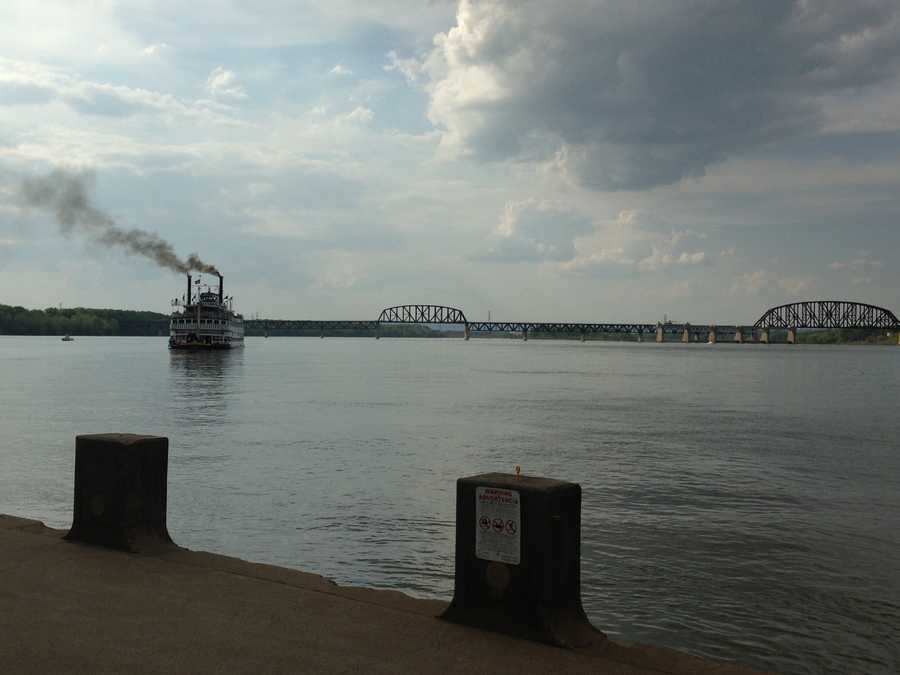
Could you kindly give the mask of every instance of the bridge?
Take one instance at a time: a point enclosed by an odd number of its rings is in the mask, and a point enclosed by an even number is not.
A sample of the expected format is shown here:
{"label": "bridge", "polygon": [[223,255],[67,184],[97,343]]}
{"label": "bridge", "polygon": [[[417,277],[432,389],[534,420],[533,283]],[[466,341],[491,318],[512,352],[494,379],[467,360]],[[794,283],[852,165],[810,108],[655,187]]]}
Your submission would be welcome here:
{"label": "bridge", "polygon": [[841,329],[845,328],[868,329],[896,329],[900,323],[895,315],[889,310],[872,305],[848,301],[828,300],[824,301],[807,301],[783,305],[769,309],[754,325],[755,328],[822,328]]}
{"label": "bridge", "polygon": [[287,332],[324,335],[345,332],[369,334],[379,337],[385,326],[411,324],[427,326],[452,325],[461,327],[466,340],[476,333],[518,334],[526,341],[530,335],[567,335],[585,340],[589,335],[627,336],[639,340],[651,338],[658,342],[672,341],[713,343],[724,340],[736,342],[770,342],[773,331],[786,332],[786,342],[797,342],[797,331],[801,329],[853,329],[875,331],[900,331],[900,320],[889,310],[869,304],[843,300],[821,300],[791,303],[770,308],[754,324],[728,325],[673,323],[538,322],[532,321],[483,321],[468,319],[463,310],[452,306],[425,304],[409,304],[385,308],[376,320],[282,320],[260,319],[244,321],[248,332],[267,335]]}

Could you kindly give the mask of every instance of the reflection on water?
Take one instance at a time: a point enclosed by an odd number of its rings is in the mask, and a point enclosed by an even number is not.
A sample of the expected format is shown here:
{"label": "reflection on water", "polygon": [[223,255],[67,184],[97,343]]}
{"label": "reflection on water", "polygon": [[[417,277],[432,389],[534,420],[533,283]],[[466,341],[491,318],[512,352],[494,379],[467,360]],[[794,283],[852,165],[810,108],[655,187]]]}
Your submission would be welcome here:
{"label": "reflection on water", "polygon": [[243,371],[243,349],[228,350],[169,350],[169,372],[170,384],[168,391],[172,401],[180,403],[171,406],[174,421],[178,426],[185,425],[201,428],[227,423],[227,406],[231,390],[240,383]]}
{"label": "reflection on water", "polygon": [[81,338],[67,345],[53,338],[0,338],[0,406],[4,435],[0,447],[0,509],[66,526],[71,522],[73,437],[78,433],[129,431],[170,436],[169,529],[178,544],[319,572],[342,582],[394,588],[446,599],[452,592],[455,480],[461,476],[522,466],[525,473],[581,482],[583,487],[582,580],[585,607],[595,624],[620,639],[650,642],[791,673],[900,672],[900,453],[899,449],[900,349],[619,344],[489,340],[248,339],[246,349],[220,352],[168,352],[163,338]]}

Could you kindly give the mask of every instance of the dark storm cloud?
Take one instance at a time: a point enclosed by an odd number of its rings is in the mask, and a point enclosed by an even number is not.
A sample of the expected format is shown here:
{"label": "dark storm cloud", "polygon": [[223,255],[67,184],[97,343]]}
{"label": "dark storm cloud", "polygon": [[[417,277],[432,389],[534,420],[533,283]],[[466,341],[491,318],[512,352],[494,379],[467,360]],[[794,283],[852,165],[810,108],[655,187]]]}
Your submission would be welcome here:
{"label": "dark storm cloud", "polygon": [[445,131],[445,143],[458,145],[465,153],[484,159],[554,159],[587,186],[600,189],[639,189],[671,183],[685,177],[702,174],[710,164],[772,142],[812,133],[821,128],[827,96],[872,87],[895,80],[900,62],[900,5],[895,0],[760,2],[756,0],[571,1],[554,5],[541,0],[474,2],[462,0],[455,28],[440,37],[426,67],[432,78],[430,118]]}

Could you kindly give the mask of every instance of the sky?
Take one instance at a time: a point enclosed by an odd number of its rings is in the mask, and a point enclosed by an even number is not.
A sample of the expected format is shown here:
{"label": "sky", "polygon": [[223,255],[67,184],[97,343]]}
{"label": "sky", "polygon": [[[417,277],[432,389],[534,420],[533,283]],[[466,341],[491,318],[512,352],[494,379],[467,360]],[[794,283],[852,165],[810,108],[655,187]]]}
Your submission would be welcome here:
{"label": "sky", "polygon": [[900,310],[900,77],[900,4],[893,0],[803,0],[761,3],[756,0],[459,0],[335,0],[59,1],[7,0],[0,5],[0,303],[40,308],[56,305],[166,310],[185,284],[179,274],[102,240],[95,228],[60,226],[58,210],[23,198],[23,186],[51,175],[65,175],[85,186],[88,211],[124,230],[140,229],[165,241],[183,259],[193,252],[222,271],[227,289],[244,315],[296,319],[373,319],[387,306],[417,303],[459,306],[469,318],[541,321],[689,321],[695,323],[753,323],[768,307],[798,300],[851,299]]}

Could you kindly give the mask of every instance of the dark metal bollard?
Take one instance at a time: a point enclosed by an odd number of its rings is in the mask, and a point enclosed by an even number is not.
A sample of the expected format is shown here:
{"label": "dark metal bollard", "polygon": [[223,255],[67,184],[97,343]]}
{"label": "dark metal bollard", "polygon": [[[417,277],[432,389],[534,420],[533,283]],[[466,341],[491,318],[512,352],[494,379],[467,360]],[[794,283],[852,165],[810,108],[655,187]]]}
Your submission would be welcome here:
{"label": "dark metal bollard", "polygon": [[65,539],[135,552],[155,549],[172,544],[166,523],[168,439],[164,437],[115,434],[80,435],[76,437],[76,450],[73,524]]}
{"label": "dark metal bollard", "polygon": [[581,487],[577,484],[543,478],[491,473],[459,479],[457,483],[456,565],[454,599],[442,617],[448,620],[517,635],[564,647],[581,647],[601,642],[607,637],[591,625],[583,610],[580,595],[580,529]]}

